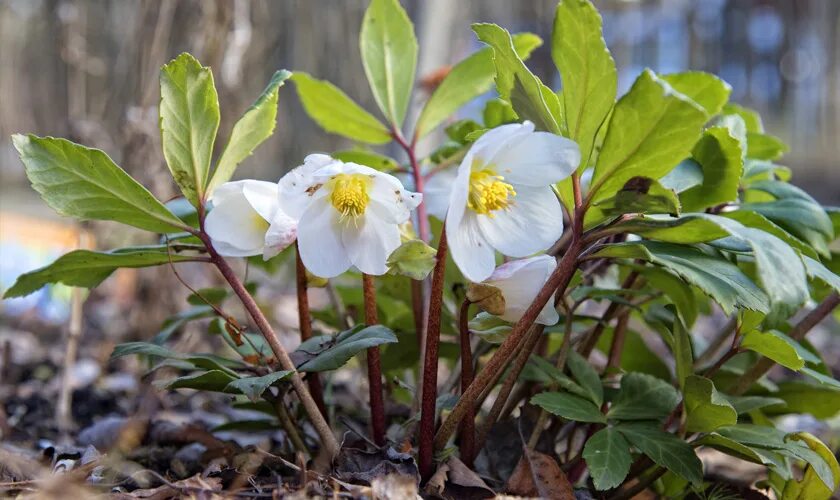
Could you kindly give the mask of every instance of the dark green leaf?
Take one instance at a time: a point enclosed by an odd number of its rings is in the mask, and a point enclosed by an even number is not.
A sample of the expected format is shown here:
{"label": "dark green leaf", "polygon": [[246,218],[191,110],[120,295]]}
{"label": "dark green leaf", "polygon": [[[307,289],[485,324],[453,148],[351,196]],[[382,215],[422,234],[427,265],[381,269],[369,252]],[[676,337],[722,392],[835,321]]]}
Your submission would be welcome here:
{"label": "dark green leaf", "polygon": [[325,130],[355,140],[372,144],[383,144],[391,141],[391,136],[387,127],[357,104],[343,92],[332,84],[326,81],[316,79],[305,73],[295,72],[291,78],[295,85],[302,104],[308,115]]}
{"label": "dark green leaf", "polygon": [[743,414],[747,413],[770,406],[785,405],[785,401],[779,398],[772,397],[752,396],[736,396],[724,395],[724,396],[734,408],[738,414]]}
{"label": "dark green leaf", "polygon": [[417,60],[418,45],[410,18],[397,0],[372,0],[365,13],[360,32],[360,45],[362,60],[366,75],[377,104],[383,113],[394,126],[398,128],[402,125],[411,96]]}
{"label": "dark green leaf", "polygon": [[622,377],[619,391],[608,413],[608,417],[623,420],[642,420],[663,419],[669,415],[679,402],[680,396],[677,390],[665,381],[643,373],[629,373]]}
{"label": "dark green leaf", "polygon": [[238,164],[253,153],[256,148],[273,133],[276,122],[279,89],[292,74],[288,71],[282,70],[274,73],[268,85],[259,97],[237,122],[233,128],[228,142],[218,162],[212,178],[207,189],[208,196],[218,186],[230,180]]}
{"label": "dark green leaf", "polygon": [[229,392],[240,392],[248,397],[253,402],[257,401],[270,386],[290,375],[293,371],[276,371],[263,376],[255,377],[240,378],[229,383],[224,391]]}
{"label": "dark green leaf", "polygon": [[12,138],[33,188],[40,193],[45,202],[59,214],[84,219],[111,220],[157,233],[165,233],[182,230],[186,226],[146,189],[115,164],[104,152],[79,145],[63,139],[16,134]]}
{"label": "dark green leaf", "polygon": [[220,115],[218,99],[212,73],[209,67],[204,67],[190,54],[184,53],[161,68],[160,76],[161,99],[160,110],[160,128],[164,156],[174,178],[184,195],[193,205],[198,206],[199,200],[204,200],[213,148],[220,121]]}
{"label": "dark green leaf", "polygon": [[557,392],[544,392],[531,397],[530,403],[539,406],[552,414],[557,415],[569,420],[583,422],[605,423],[606,419],[598,407],[592,402],[573,394]]}
{"label": "dark green leaf", "polygon": [[597,490],[602,491],[618,487],[623,482],[629,471],[632,460],[632,456],[629,451],[630,445],[621,433],[614,428],[608,427],[597,432],[587,440],[582,455],[587,465]]}
{"label": "dark green leaf", "polygon": [[575,379],[588,394],[589,399],[599,407],[603,402],[603,387],[597,370],[582,356],[573,350],[570,350],[567,358],[567,365],[571,373]]}
{"label": "dark green leaf", "polygon": [[[778,391],[772,395],[785,401],[787,406],[777,412],[790,413],[808,413],[819,419],[825,419],[830,418],[840,413],[840,391],[829,386],[802,381],[790,381],[778,384]],[[767,408],[767,413],[776,413],[775,408]]]}
{"label": "dark green leaf", "polygon": [[773,427],[751,424],[737,424],[737,425],[722,427],[717,429],[717,433],[728,438],[747,445],[771,449],[782,449],[786,447],[785,438],[785,433]]}
{"label": "dark green leaf", "polygon": [[135,247],[114,250],[107,252],[99,252],[84,250],[78,250],[65,254],[49,265],[21,275],[16,281],[4,294],[4,298],[21,297],[34,292],[47,284],[60,283],[70,286],[93,288],[97,286],[118,268],[140,268],[168,264],[171,258],[173,263],[192,260],[190,256],[175,254],[168,256],[165,250],[158,247]]}
{"label": "dark green leaf", "polygon": [[696,486],[702,482],[702,464],[691,446],[681,439],[674,435],[661,430],[657,425],[641,423],[623,423],[615,427],[634,447],[646,455],[658,465],[667,469],[684,478]]}
{"label": "dark green leaf", "polygon": [[167,389],[175,389],[182,388],[216,392],[228,392],[227,387],[235,378],[226,372],[218,370],[211,370],[204,372],[198,373],[160,382],[157,385]]}
{"label": "dark green leaf", "polygon": [[684,211],[701,211],[705,208],[728,202],[737,201],[738,197],[738,190],[743,169],[743,161],[741,148],[738,140],[730,134],[726,127],[713,127],[706,130],[692,150],[692,158],[702,167],[703,175],[703,181],[702,185],[689,189],[680,194],[680,200]]}
{"label": "dark green leaf", "polygon": [[[358,330],[354,329],[338,335],[334,344],[328,342],[332,339],[316,338],[310,339],[310,344],[302,345],[298,350],[313,352],[309,348],[318,345],[317,341],[322,343],[322,348],[311,358],[298,367],[299,371],[316,372],[334,370],[339,368],[357,354],[369,348],[385,344],[397,342],[397,338],[391,330],[381,325],[375,325]],[[323,346],[324,340],[328,340],[327,344]]]}

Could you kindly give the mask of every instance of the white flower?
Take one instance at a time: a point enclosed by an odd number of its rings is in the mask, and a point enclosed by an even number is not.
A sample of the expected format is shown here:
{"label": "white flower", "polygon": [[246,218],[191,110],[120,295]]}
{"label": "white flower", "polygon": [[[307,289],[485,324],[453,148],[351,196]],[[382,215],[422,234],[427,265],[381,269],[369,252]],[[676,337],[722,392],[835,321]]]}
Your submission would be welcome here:
{"label": "white flower", "polygon": [[262,254],[265,260],[274,256],[296,240],[297,222],[281,210],[278,203],[278,185],[270,182],[253,180],[243,180],[223,184],[215,190],[212,197],[213,207],[205,219],[205,229],[219,254],[226,256],[240,257]]}
{"label": "white flower", "polygon": [[305,159],[304,164],[290,172],[280,180],[280,203],[283,210],[299,220],[298,243],[302,260],[307,269],[315,275],[326,278],[336,276],[354,266],[365,274],[380,275],[387,272],[387,258],[401,244],[399,225],[407,221],[411,210],[418,206],[422,198],[421,194],[408,192],[397,178],[365,166],[335,160],[325,155],[310,155]]}
{"label": "white flower", "polygon": [[495,250],[512,257],[524,257],[546,249],[556,242],[563,232],[562,208],[551,185],[570,175],[578,166],[580,159],[579,147],[573,141],[547,132],[535,132],[533,123],[527,121],[522,124],[508,124],[497,127],[485,133],[471,147],[458,169],[457,177],[452,188],[446,222],[446,234],[452,257],[466,278],[476,282],[484,280],[492,273],[495,265]]}
{"label": "white flower", "polygon": [[453,185],[456,179],[458,169],[453,166],[452,167],[439,170],[432,173],[430,177],[427,177],[423,192],[427,213],[441,220],[445,219],[450,200]]}
{"label": "white flower", "polygon": [[[504,314],[498,315],[507,322],[517,322],[523,315],[557,266],[556,260],[552,257],[547,255],[540,255],[530,258],[511,261],[498,267],[484,283],[496,287],[501,291],[505,304]],[[547,325],[552,325],[558,322],[559,318],[552,299],[546,304],[537,317],[536,323]]]}

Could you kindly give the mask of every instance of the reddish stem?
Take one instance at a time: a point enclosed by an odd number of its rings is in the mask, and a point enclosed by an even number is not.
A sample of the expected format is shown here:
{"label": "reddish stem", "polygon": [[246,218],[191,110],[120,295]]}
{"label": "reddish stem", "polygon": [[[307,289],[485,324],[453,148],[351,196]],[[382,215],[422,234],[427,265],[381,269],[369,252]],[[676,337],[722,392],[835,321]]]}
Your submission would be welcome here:
{"label": "reddish stem", "polygon": [[[462,395],[473,381],[473,367],[472,350],[469,327],[469,308],[472,302],[465,298],[461,306],[459,316],[460,349],[461,363],[461,389]],[[461,423],[459,435],[460,439],[460,456],[465,465],[471,468],[475,454],[475,407],[467,411]]]}
{"label": "reddish stem", "polygon": [[[296,281],[297,301],[299,317],[299,326],[301,341],[304,341],[312,337],[312,327],[310,311],[307,291],[308,287],[305,268],[300,255],[299,249],[296,246]],[[322,415],[327,419],[327,412],[324,400],[323,389],[319,375],[316,373],[309,373],[306,377],[309,389]]]}
{"label": "reddish stem", "polygon": [[[417,138],[416,135],[410,144],[398,129],[393,128],[391,132],[392,137],[397,144],[406,152],[409,160],[415,191],[419,193],[424,193],[424,180],[416,154],[415,150]],[[430,231],[425,199],[423,200],[417,208],[418,226],[418,232],[421,239],[427,243],[430,239]]]}
{"label": "reddish stem", "polygon": [[436,256],[437,261],[433,272],[428,320],[427,324],[421,396],[421,412],[418,441],[419,445],[418,458],[421,477],[424,481],[429,479],[433,472],[434,439],[436,412],[438,357],[441,318],[447,247],[446,233],[443,227]]}
{"label": "reddish stem", "polygon": [[611,368],[618,368],[621,362],[621,358],[624,346],[630,314],[630,311],[628,310],[618,318],[616,325],[614,329],[613,336],[608,358],[608,362],[603,373],[608,374]]}
{"label": "reddish stem", "polygon": [[[367,361],[369,385],[369,395],[373,441],[379,446],[383,446],[385,442],[385,418],[381,364],[380,351],[378,347],[367,348]],[[369,326],[377,324],[378,320],[375,285],[373,277],[367,274],[363,274],[363,284],[365,319],[365,323]]]}

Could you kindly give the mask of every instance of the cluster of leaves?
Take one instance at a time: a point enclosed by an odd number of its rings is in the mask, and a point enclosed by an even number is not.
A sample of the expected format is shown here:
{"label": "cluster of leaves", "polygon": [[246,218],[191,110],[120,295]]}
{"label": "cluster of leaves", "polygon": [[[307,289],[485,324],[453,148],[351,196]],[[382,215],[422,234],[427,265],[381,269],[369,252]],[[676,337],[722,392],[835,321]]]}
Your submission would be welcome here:
{"label": "cluster of leaves", "polygon": [[[164,153],[174,179],[194,209],[181,218],[120,169],[102,152],[58,139],[15,135],[14,142],[34,187],[57,212],[82,219],[112,220],[165,235],[167,244],[102,252],[73,251],[50,265],[22,276],[4,296],[22,296],[50,282],[93,288],[116,269],[206,260],[194,219],[215,187],[230,179],[237,165],[273,132],[279,88],[290,77],[308,115],[327,131],[353,140],[357,147],[332,153],[334,157],[386,171],[437,171],[453,167],[486,128],[530,119],[538,129],[571,138],[579,144],[582,158],[576,175],[555,187],[574,224],[567,227],[586,247],[573,261],[577,271],[558,299],[567,318],[547,330],[547,357],[532,356],[520,381],[545,389],[529,401],[577,429],[580,422],[592,431],[580,451],[596,490],[610,490],[657,466],[669,471],[657,486],[663,494],[702,484],[702,465],[694,449],[708,447],[769,468],[767,484],[784,498],[827,498],[840,482],[840,467],[829,448],[808,433],[776,430],[773,416],[806,412],[823,419],[840,412],[840,382],[791,318],[809,303],[829,300],[840,292],[840,256],[831,249],[840,228],[840,210],[825,207],[790,182],[791,170],[777,163],[785,151],[784,143],[766,132],[756,112],[728,102],[730,87],[716,76],[699,72],[664,74],[643,70],[627,93],[618,98],[616,66],[601,34],[601,17],[588,0],[562,0],[557,8],[550,50],[564,85],[558,92],[545,85],[523,62],[543,42],[532,33],[513,35],[494,24],[474,24],[473,30],[486,47],[453,66],[426,101],[409,135],[404,133],[406,113],[412,96],[418,47],[409,18],[396,0],[372,0],[363,21],[360,44],[364,71],[384,120],[365,110],[334,85],[301,72],[279,72],[235,127],[211,174],[211,158],[220,116],[211,72],[188,55],[179,56],[161,71],[161,125]],[[162,385],[230,393],[244,403],[273,403],[284,394],[289,370],[272,371],[273,357],[261,336],[244,330],[222,310],[228,292],[205,289],[191,298],[192,307],[169,320],[154,342],[120,345],[113,355],[142,354],[186,373]],[[312,313],[331,333],[305,340],[293,355],[299,370],[329,374],[369,347],[382,346],[384,377],[399,381],[389,394],[395,401],[410,402],[420,367],[416,338],[418,321],[408,278],[423,279],[436,263],[431,248],[416,240],[389,261],[395,274],[378,278],[377,302],[381,325],[346,329],[349,315],[358,324],[364,300],[359,286],[337,286],[341,307]],[[186,322],[213,317],[209,331],[222,335],[241,359],[174,353],[162,345]],[[442,333],[458,334],[457,305],[463,298],[465,281],[454,265],[446,266]],[[722,355],[696,331],[702,317],[723,314],[732,320],[720,338],[732,347]],[[489,91],[494,85],[499,97],[486,103],[482,122],[451,119],[464,104]],[[512,326],[483,312],[469,327],[489,340],[503,340]],[[446,140],[426,158],[415,158],[415,144],[445,123]],[[772,383],[756,367],[766,358],[798,374]],[[372,148],[394,142],[415,162],[408,166]],[[587,360],[592,348],[611,354],[602,373]],[[578,314],[577,309],[601,302],[610,304],[603,318]],[[649,347],[646,339],[659,337],[671,352],[664,358]],[[445,341],[439,357],[455,361],[459,348]],[[270,270],[287,261],[287,251],[268,263]],[[432,220],[430,242],[440,236],[441,224]],[[575,181],[585,179],[576,202]],[[800,478],[792,471],[803,463],[806,471]],[[481,343],[482,353],[494,349],[490,343]],[[565,357],[562,345],[575,344]]]}

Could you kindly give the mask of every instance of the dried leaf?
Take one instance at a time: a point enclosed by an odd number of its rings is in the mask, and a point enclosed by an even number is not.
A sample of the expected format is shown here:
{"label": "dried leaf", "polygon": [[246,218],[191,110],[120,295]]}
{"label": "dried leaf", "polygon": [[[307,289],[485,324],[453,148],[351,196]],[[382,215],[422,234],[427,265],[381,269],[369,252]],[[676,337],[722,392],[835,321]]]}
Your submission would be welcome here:
{"label": "dried leaf", "polygon": [[456,457],[452,456],[446,462],[439,466],[436,472],[429,480],[425,488],[426,493],[443,499],[479,499],[495,497],[495,492],[487,486],[479,476]]}
{"label": "dried leaf", "polygon": [[506,486],[506,491],[512,494],[549,499],[566,500],[574,500],[575,496],[573,487],[555,460],[551,456],[524,448],[522,457],[517,465]]}

